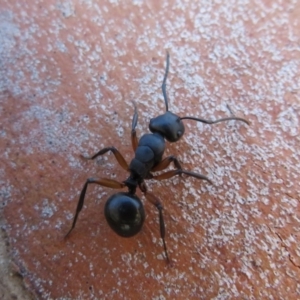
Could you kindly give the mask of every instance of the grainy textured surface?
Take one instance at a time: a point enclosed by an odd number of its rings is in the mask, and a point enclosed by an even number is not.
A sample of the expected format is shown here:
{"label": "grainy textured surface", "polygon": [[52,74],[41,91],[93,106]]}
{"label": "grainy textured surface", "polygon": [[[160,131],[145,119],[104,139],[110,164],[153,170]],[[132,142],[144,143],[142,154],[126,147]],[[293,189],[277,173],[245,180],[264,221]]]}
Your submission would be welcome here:
{"label": "grainy textured surface", "polygon": [[[171,1],[126,2],[120,1],[42,1],[18,2],[0,0],[0,80],[1,120],[0,145],[2,150],[0,177],[1,215],[9,240],[12,257],[27,287],[40,299],[300,299],[300,251],[299,244],[300,210],[299,162],[300,76],[299,1],[229,1],[222,3]],[[186,121],[186,134],[180,142],[168,146],[167,154],[176,154],[185,168],[206,174],[216,186],[189,178],[147,183],[149,188],[163,201],[169,251],[174,264],[173,268],[167,267],[163,259],[163,250],[159,236],[157,211],[145,202],[147,217],[143,230],[134,238],[124,239],[115,235],[106,224],[103,214],[105,199],[115,192],[106,188],[92,187],[88,189],[85,206],[70,239],[66,243],[62,238],[70,227],[80,191],[86,178],[98,176],[124,180],[127,174],[120,169],[111,154],[94,161],[81,161],[79,153],[91,154],[103,147],[113,145],[122,151],[128,162],[132,157],[130,130],[133,108],[131,100],[136,100],[139,113],[138,135],[146,134],[150,118],[165,111],[160,88],[163,76],[166,48],[170,51],[171,65],[168,83],[170,110],[182,116],[189,115],[212,119],[230,114],[225,105],[230,105],[234,113],[251,121],[251,127],[237,121],[210,126]],[[10,285],[0,284],[8,300],[12,294]]]}

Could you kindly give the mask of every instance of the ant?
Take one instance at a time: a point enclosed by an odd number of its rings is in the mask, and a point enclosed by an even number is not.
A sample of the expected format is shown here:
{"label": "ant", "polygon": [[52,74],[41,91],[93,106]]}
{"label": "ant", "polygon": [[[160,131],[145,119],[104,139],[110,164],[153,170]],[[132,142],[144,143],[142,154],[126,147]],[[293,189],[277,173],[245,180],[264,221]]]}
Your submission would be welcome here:
{"label": "ant", "polygon": [[[206,120],[194,117],[179,117],[168,110],[168,99],[166,91],[166,83],[169,70],[169,54],[167,51],[166,62],[166,67],[162,85],[162,89],[166,110],[164,114],[150,120],[149,128],[151,133],[145,134],[138,140],[136,133],[136,129],[138,118],[138,114],[136,105],[133,101],[134,109],[134,113],[132,121],[131,138],[132,147],[135,153],[135,157],[131,161],[129,165],[119,151],[114,147],[107,147],[102,149],[92,156],[83,158],[91,160],[108,152],[112,152],[121,167],[130,173],[129,177],[125,181],[121,182],[112,179],[104,178],[88,178],[85,183],[81,192],[71,228],[64,238],[67,238],[75,227],[78,216],[83,207],[87,187],[91,184],[95,184],[115,189],[127,188],[128,192],[119,192],[109,197],[105,205],[104,214],[109,226],[119,235],[123,237],[131,237],[138,233],[142,228],[145,218],[145,213],[143,205],[141,201],[135,193],[138,186],[147,200],[157,208],[159,215],[159,220],[160,234],[163,244],[165,256],[168,264],[170,261],[165,240],[165,224],[163,214],[163,207],[161,201],[154,194],[147,191],[147,187],[145,183],[146,179],[162,180],[171,178],[175,176],[184,174],[188,176],[207,181],[212,184],[211,180],[204,175],[184,170],[176,157],[172,155],[163,159],[163,155],[165,150],[165,139],[170,142],[176,142],[183,136],[185,129],[182,120],[186,119],[193,120],[207,124],[213,124],[226,121],[233,120],[241,121],[249,125],[249,122],[245,119],[233,116],[214,120]],[[153,172],[162,171],[168,167],[173,162],[175,169],[164,172],[158,175],[154,175]]]}

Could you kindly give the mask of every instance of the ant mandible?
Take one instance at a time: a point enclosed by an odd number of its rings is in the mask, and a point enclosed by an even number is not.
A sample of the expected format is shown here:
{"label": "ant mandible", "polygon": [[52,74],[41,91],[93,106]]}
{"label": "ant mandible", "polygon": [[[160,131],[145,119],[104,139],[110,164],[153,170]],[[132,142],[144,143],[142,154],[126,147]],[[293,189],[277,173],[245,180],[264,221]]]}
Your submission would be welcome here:
{"label": "ant mandible", "polygon": [[[163,155],[165,150],[165,139],[170,142],[176,142],[183,136],[185,129],[182,120],[186,119],[193,120],[207,124],[213,124],[225,121],[234,120],[241,121],[249,125],[249,122],[245,119],[233,116],[219,119],[212,121],[189,116],[183,117],[178,116],[168,110],[168,100],[166,90],[166,83],[169,70],[169,54],[167,51],[166,62],[166,67],[162,85],[162,89],[166,110],[164,114],[150,120],[149,128],[151,133],[145,134],[138,140],[136,133],[136,127],[138,119],[137,107],[134,102],[134,113],[132,121],[131,140],[135,156],[128,165],[122,154],[114,147],[107,147],[102,149],[92,156],[83,158],[92,160],[99,156],[111,151],[121,167],[130,173],[129,177],[125,181],[121,182],[112,179],[104,178],[88,178],[84,185],[80,195],[76,210],[71,228],[65,237],[68,237],[74,228],[79,214],[83,206],[87,187],[91,184],[95,184],[115,189],[120,189],[126,187],[129,191],[116,193],[109,197],[105,205],[104,214],[107,221],[111,228],[119,235],[123,237],[131,237],[138,233],[142,228],[145,218],[145,213],[143,205],[141,201],[135,193],[138,186],[147,200],[157,208],[159,215],[160,234],[163,244],[165,256],[168,263],[170,262],[165,241],[165,225],[163,215],[163,207],[161,201],[152,193],[147,191],[145,179],[153,179],[158,181],[171,178],[177,175],[184,174],[198,179],[205,180],[212,184],[209,178],[204,175],[182,169],[181,165],[176,157],[172,155],[163,159]],[[168,167],[173,162],[175,169],[164,172],[158,175],[154,175],[153,172],[162,171]]]}

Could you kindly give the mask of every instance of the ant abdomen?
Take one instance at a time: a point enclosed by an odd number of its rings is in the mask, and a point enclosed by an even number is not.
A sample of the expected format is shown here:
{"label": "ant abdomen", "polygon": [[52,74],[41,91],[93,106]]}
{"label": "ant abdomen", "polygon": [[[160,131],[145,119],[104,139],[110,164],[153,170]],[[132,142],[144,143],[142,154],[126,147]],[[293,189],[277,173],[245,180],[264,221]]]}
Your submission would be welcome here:
{"label": "ant abdomen", "polygon": [[104,211],[106,219],[111,228],[119,235],[123,237],[130,237],[138,233],[141,229],[143,225],[145,218],[145,214],[143,205],[140,199],[135,195],[128,193],[124,192],[120,192],[109,197],[105,205],[105,211]]}

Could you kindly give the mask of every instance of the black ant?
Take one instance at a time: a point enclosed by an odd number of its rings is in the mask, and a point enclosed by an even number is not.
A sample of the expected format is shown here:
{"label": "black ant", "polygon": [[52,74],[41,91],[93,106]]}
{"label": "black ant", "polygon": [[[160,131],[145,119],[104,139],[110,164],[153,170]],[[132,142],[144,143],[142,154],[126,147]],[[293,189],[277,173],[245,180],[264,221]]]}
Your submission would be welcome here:
{"label": "black ant", "polygon": [[[166,83],[169,70],[169,54],[167,51],[165,73],[162,85],[162,91],[166,108],[166,113],[150,120],[149,128],[152,133],[143,135],[139,141],[136,134],[136,127],[138,119],[138,112],[134,102],[134,113],[132,122],[131,141],[135,156],[128,165],[121,153],[114,147],[108,147],[104,148],[92,156],[83,158],[92,160],[99,156],[111,151],[122,168],[130,173],[129,177],[125,181],[121,182],[105,178],[89,178],[85,183],[81,192],[78,203],[72,226],[66,236],[69,236],[75,226],[79,214],[83,206],[86,192],[88,185],[95,184],[115,189],[119,189],[127,187],[128,192],[119,192],[109,197],[105,205],[105,209],[104,213],[107,221],[111,228],[119,235],[125,237],[131,237],[138,233],[142,228],[145,218],[145,213],[143,205],[141,201],[135,193],[138,186],[148,200],[158,209],[159,215],[160,235],[162,239],[165,254],[167,262],[170,262],[165,241],[165,227],[163,215],[163,207],[161,201],[153,194],[148,191],[144,180],[149,179],[162,180],[171,178],[177,175],[183,174],[212,183],[206,176],[182,169],[181,165],[176,157],[171,155],[163,159],[163,155],[165,150],[165,139],[170,142],[176,142],[183,136],[185,129],[182,120],[189,119],[208,124],[214,124],[220,122],[232,120],[241,121],[249,125],[247,120],[235,116],[218,119],[214,121],[201,119],[194,117],[179,117],[168,110],[168,100],[166,90]],[[166,169],[172,162],[174,165],[175,169],[156,175],[151,173]]]}

